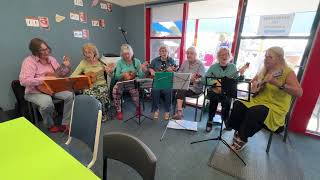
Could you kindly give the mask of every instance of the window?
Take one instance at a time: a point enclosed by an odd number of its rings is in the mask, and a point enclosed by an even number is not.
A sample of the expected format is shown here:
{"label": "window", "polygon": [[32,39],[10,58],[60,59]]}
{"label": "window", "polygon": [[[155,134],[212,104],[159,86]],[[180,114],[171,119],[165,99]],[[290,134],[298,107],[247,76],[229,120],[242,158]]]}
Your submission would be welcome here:
{"label": "window", "polygon": [[[206,0],[206,1],[193,2],[189,4],[189,13],[186,36],[186,48],[190,46],[196,46],[198,52],[198,56],[199,60],[202,60],[206,68],[207,69],[216,62],[216,54],[217,50],[221,47],[226,47],[231,50],[232,43],[234,34],[235,23],[237,12],[238,5],[238,1],[228,1],[222,0],[210,1]],[[214,11],[212,7],[220,7],[214,9]]]}
{"label": "window", "polygon": [[269,1],[261,0],[256,0],[254,1],[248,1],[247,9],[242,32],[240,39],[241,39],[238,53],[236,59],[237,66],[239,67],[248,62],[250,62],[250,68],[245,72],[246,78],[253,78],[262,66],[264,58],[265,50],[272,46],[279,46],[283,48],[285,52],[285,58],[289,66],[294,69],[297,74],[302,63],[302,59],[309,37],[312,24],[316,13],[316,9],[318,5],[318,0],[309,0],[307,3],[299,0],[285,0],[279,1],[273,0]]}

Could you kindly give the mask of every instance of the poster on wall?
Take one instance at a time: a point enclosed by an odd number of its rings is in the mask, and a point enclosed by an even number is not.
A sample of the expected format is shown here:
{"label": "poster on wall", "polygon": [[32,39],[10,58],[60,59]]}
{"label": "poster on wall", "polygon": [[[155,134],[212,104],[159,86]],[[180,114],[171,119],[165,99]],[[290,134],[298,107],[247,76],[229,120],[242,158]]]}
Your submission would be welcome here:
{"label": "poster on wall", "polygon": [[289,35],[293,22],[294,18],[294,14],[280,14],[278,15],[270,15],[260,16],[260,19],[258,29],[258,33],[256,34],[263,36],[284,36]]}
{"label": "poster on wall", "polygon": [[79,21],[80,19],[80,15],[79,14],[74,12],[70,12],[70,19],[73,20]]}
{"label": "poster on wall", "polygon": [[104,19],[100,19],[99,21],[99,25],[101,28],[105,28],[105,20]]}
{"label": "poster on wall", "polygon": [[45,29],[50,30],[49,20],[48,17],[38,17],[39,21],[39,23],[40,27]]}
{"label": "poster on wall", "polygon": [[27,26],[30,27],[39,27],[40,26],[39,21],[37,17],[26,17],[25,20]]}
{"label": "poster on wall", "polygon": [[73,36],[76,38],[83,38],[82,30],[74,30],[73,32]]}
{"label": "poster on wall", "polygon": [[109,12],[112,12],[112,4],[108,2],[107,5],[107,9],[105,9]]}
{"label": "poster on wall", "polygon": [[99,0],[92,0],[91,4],[91,8],[92,7],[96,6],[99,2]]}
{"label": "poster on wall", "polygon": [[100,25],[99,20],[92,20],[92,26],[95,27],[99,27]]}
{"label": "poster on wall", "polygon": [[105,10],[109,12],[112,12],[112,4],[108,2],[104,3],[100,3],[100,5],[101,9]]}
{"label": "poster on wall", "polygon": [[85,23],[87,23],[87,17],[85,13],[83,12],[79,12],[79,18],[80,22]]}
{"label": "poster on wall", "polygon": [[83,0],[74,0],[74,5],[79,6],[83,6]]}
{"label": "poster on wall", "polygon": [[58,22],[62,22],[65,18],[65,17],[58,14],[56,14],[55,17],[55,21]]}
{"label": "poster on wall", "polygon": [[82,38],[88,40],[89,40],[89,30],[85,29],[82,29]]}

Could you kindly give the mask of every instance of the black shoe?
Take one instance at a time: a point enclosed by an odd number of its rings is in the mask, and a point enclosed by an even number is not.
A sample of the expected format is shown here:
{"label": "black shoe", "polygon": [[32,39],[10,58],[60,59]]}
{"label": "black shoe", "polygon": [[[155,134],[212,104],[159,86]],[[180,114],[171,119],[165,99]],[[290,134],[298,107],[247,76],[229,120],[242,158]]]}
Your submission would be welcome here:
{"label": "black shoe", "polygon": [[211,132],[213,124],[212,122],[208,121],[206,125],[206,132]]}

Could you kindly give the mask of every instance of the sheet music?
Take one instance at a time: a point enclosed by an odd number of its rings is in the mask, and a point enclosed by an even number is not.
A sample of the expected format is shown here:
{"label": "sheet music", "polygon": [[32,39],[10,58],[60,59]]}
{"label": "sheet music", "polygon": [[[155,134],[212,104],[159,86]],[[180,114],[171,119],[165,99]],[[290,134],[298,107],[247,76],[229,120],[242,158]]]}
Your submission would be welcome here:
{"label": "sheet music", "polygon": [[167,127],[173,129],[181,129],[188,130],[197,131],[197,124],[198,122],[191,121],[185,120],[172,120],[168,123]]}
{"label": "sheet music", "polygon": [[141,79],[139,79],[135,80],[139,83],[139,87],[142,88],[152,88],[153,84],[153,79],[149,78],[145,78]]}
{"label": "sheet music", "polygon": [[117,62],[122,58],[120,57],[106,57],[102,56],[101,58],[101,62],[102,61],[107,64],[111,64],[112,63],[117,64]]}
{"label": "sheet music", "polygon": [[173,82],[173,89],[178,89],[182,90],[180,89],[188,90],[189,88],[191,77],[191,73],[174,73]]}
{"label": "sheet music", "polygon": [[127,89],[131,88],[135,88],[135,83],[136,79],[132,79],[134,80],[119,81],[115,84],[120,88],[124,88]]}

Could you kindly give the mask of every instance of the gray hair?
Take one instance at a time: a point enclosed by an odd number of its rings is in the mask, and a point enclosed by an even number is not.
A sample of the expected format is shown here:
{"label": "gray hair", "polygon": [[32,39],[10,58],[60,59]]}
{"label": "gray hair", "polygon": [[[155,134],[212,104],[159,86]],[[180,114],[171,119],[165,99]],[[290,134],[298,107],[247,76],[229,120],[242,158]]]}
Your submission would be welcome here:
{"label": "gray hair", "polygon": [[100,56],[99,52],[97,48],[94,44],[90,43],[85,43],[87,44],[84,44],[82,48],[82,50],[83,54],[85,50],[88,50],[93,52],[95,56],[95,57],[99,58]]}
{"label": "gray hair", "polygon": [[222,47],[218,49],[217,54],[218,59],[220,54],[222,51],[227,51],[231,60],[232,56],[230,49],[225,47]]}
{"label": "gray hair", "polygon": [[161,49],[165,49],[168,53],[169,51],[169,50],[168,46],[164,45],[162,45],[159,47],[159,52]]}
{"label": "gray hair", "polygon": [[190,46],[187,50],[187,51],[191,51],[195,53],[196,55],[197,53],[196,47],[192,46]]}
{"label": "gray hair", "polygon": [[133,53],[134,55],[132,47],[128,44],[122,44],[120,50],[120,56],[124,55],[122,54],[125,53],[129,52],[129,53],[132,57]]}

